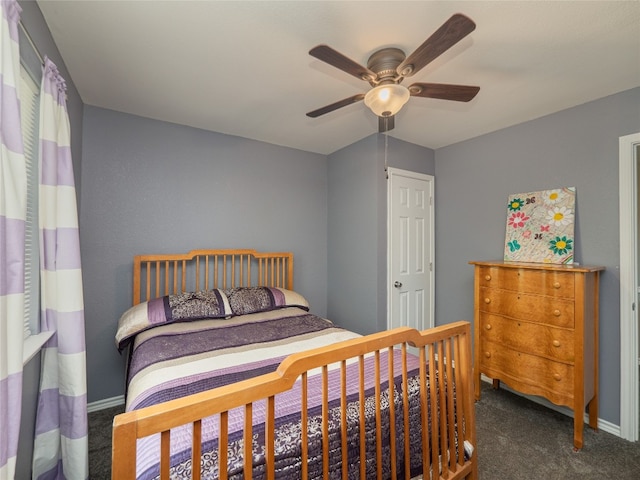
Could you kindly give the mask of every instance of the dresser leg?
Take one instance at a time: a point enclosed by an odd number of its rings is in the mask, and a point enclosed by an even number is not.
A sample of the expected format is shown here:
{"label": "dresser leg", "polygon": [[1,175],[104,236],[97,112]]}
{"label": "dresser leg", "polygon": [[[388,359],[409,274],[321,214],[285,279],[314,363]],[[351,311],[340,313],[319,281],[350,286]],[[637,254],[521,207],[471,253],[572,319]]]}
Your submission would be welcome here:
{"label": "dresser leg", "polygon": [[492,385],[493,389],[498,390],[500,387],[500,380],[498,379],[493,379],[492,381]]}
{"label": "dresser leg", "polygon": [[583,446],[583,421],[574,421],[574,451],[579,451]]}
{"label": "dresser leg", "polygon": [[583,444],[584,417],[584,403],[578,401],[574,407],[574,451],[582,450]]}

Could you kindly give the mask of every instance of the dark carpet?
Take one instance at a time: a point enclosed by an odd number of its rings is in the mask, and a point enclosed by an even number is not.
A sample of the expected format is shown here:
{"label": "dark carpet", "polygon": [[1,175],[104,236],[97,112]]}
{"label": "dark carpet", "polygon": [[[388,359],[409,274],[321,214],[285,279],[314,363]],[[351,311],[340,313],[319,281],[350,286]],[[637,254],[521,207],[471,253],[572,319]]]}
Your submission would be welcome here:
{"label": "dark carpet", "polygon": [[[585,425],[584,434],[584,448],[578,452],[573,451],[573,419],[502,389],[494,390],[487,384],[483,384],[481,401],[476,402],[477,450],[480,478],[484,480],[593,480],[640,480],[640,443],[628,442],[606,432],[594,431]],[[111,459],[111,430],[113,416],[121,412],[123,407],[116,407],[89,414],[89,451],[90,479],[95,480],[109,479]]]}
{"label": "dark carpet", "polygon": [[576,453],[573,449],[573,419],[560,413],[502,389],[494,390],[488,385],[483,383],[481,400],[476,403],[479,474],[483,480],[497,479],[520,480],[588,480],[595,479],[640,480],[640,443],[627,441],[603,431],[596,431],[585,425],[583,439],[584,447]]}

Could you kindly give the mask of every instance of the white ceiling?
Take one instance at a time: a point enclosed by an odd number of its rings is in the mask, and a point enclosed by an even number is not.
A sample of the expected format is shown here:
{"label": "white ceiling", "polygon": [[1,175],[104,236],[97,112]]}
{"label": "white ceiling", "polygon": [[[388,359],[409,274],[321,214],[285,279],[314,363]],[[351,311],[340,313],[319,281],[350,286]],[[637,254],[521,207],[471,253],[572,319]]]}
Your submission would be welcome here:
{"label": "white ceiling", "polygon": [[454,13],[464,13],[476,23],[476,30],[404,83],[427,82],[479,85],[481,89],[475,100],[465,103],[413,97],[396,117],[396,127],[389,135],[412,143],[435,149],[625,90],[640,86],[640,1],[146,1],[41,1],[37,1],[73,80],[85,104],[328,155],[377,131],[377,118],[360,102],[312,120],[305,113],[369,89],[369,85],[308,55],[309,49],[323,42],[364,66],[370,54],[382,47],[398,47],[408,55]]}

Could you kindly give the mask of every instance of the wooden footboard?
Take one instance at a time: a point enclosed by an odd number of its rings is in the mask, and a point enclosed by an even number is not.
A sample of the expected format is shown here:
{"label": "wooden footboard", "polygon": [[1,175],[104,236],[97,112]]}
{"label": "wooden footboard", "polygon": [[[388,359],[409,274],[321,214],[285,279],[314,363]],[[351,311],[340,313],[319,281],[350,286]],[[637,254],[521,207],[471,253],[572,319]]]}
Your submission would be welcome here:
{"label": "wooden footboard", "polygon": [[[301,392],[300,405],[307,405],[309,372],[320,372],[322,388],[322,405],[318,424],[322,478],[329,478],[329,470],[339,464],[342,478],[346,479],[355,468],[361,479],[372,478],[366,466],[374,465],[377,478],[409,478],[413,477],[449,479],[477,478],[477,454],[469,453],[476,445],[474,402],[471,368],[470,325],[466,322],[458,322],[421,332],[406,327],[383,332],[292,355],[286,358],[275,372],[161,404],[118,415],[113,423],[112,479],[136,479],[137,439],[159,434],[160,478],[170,479],[171,429],[189,424],[193,439],[191,450],[191,478],[200,479],[205,462],[201,460],[204,418],[214,417],[219,433],[215,452],[208,457],[215,457],[217,478],[277,478],[278,445],[282,443],[276,424],[277,395],[296,387]],[[364,358],[374,358],[374,375],[375,435],[365,438]],[[285,441],[300,444],[300,478],[310,478],[309,466],[311,462],[309,445],[312,420],[307,408],[301,408],[299,435]],[[418,409],[410,409],[407,358],[418,354],[419,372],[410,380],[418,382]],[[242,438],[231,449],[228,422],[231,410],[242,409],[244,421]],[[347,365],[359,365],[359,398],[349,404],[347,396]],[[353,416],[353,404],[360,406],[357,449],[350,444],[347,428],[347,410]],[[328,405],[329,371],[337,372],[341,394],[337,405]],[[260,435],[256,435],[255,419],[264,406],[265,413]],[[336,435],[330,433],[329,425],[337,419],[340,426]],[[255,473],[258,450],[265,462]],[[410,427],[412,415],[417,422],[418,428]],[[348,450],[360,451],[355,460]],[[231,468],[232,457],[242,459]]]}

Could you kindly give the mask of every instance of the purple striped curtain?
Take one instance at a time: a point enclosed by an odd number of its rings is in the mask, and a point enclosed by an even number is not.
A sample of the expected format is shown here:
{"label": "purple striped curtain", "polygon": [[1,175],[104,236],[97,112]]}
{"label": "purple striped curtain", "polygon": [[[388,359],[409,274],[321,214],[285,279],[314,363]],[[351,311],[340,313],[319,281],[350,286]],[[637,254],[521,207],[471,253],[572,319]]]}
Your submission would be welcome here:
{"label": "purple striped curtain", "polygon": [[2,17],[0,28],[0,479],[14,479],[15,472],[21,412],[23,354],[25,221],[26,217],[26,170],[21,129],[19,94],[20,64],[18,38],[18,25],[21,9],[15,0],[1,0]]}
{"label": "purple striped curtain", "polygon": [[86,387],[86,367],[83,294],[76,198],[70,143],[70,130],[66,104],[66,85],[52,61],[45,57],[40,98],[40,176],[39,205],[40,242],[41,330],[56,332],[43,348],[40,392],[36,422],[36,436],[34,446],[33,479],[88,479],[88,437]]}

